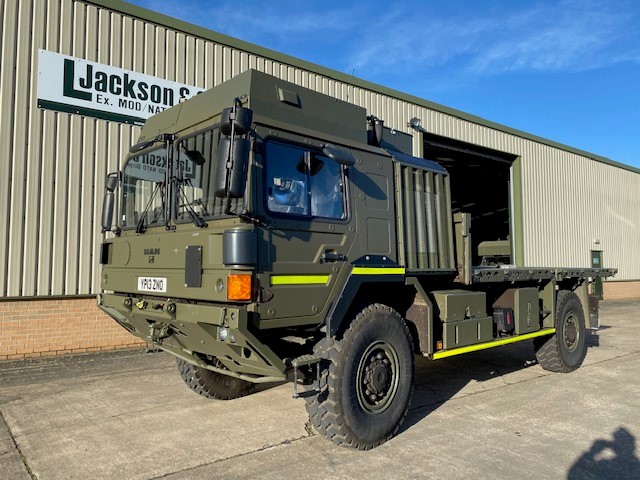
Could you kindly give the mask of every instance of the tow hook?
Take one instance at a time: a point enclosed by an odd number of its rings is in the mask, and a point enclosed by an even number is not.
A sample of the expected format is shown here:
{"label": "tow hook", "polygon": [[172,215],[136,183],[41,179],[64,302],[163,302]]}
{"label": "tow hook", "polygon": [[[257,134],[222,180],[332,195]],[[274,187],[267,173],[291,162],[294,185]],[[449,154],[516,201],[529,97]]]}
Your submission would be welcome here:
{"label": "tow hook", "polygon": [[[150,326],[149,337],[150,341],[151,339],[152,344],[170,336],[169,327],[168,325],[155,323]],[[162,342],[157,342],[160,343]]]}

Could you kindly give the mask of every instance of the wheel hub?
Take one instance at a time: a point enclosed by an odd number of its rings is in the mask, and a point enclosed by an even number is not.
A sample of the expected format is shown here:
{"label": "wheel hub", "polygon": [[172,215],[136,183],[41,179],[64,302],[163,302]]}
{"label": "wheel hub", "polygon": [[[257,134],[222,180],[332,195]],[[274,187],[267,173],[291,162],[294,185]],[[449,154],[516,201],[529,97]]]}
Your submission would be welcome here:
{"label": "wheel hub", "polygon": [[564,339],[566,347],[571,351],[576,345],[578,337],[578,329],[574,317],[571,315],[566,318],[564,326]]}
{"label": "wheel hub", "polygon": [[[381,359],[376,358],[371,364],[365,368],[365,374],[364,383],[368,386],[368,390],[373,394],[377,396],[382,396],[389,387],[392,374],[389,364],[390,363],[387,358]],[[378,356],[382,356],[380,353]]]}
{"label": "wheel hub", "polygon": [[397,387],[398,381],[397,377],[398,363],[397,353],[391,345],[385,342],[376,342],[367,348],[361,359],[357,376],[356,391],[358,400],[362,408],[369,413],[381,413],[392,403]]}

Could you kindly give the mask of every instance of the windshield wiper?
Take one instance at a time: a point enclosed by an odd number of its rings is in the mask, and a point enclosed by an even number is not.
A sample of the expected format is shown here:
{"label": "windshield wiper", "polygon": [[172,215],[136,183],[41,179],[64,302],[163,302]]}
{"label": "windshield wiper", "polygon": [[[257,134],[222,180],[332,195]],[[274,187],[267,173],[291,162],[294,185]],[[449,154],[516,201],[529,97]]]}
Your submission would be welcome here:
{"label": "windshield wiper", "polygon": [[261,217],[250,212],[248,209],[244,208],[243,211],[237,214],[240,219],[249,223],[252,223],[259,226],[266,227],[268,226],[268,223]]}
{"label": "windshield wiper", "polygon": [[188,199],[182,187],[184,183],[191,182],[188,180],[184,181],[179,179],[178,190],[179,199],[183,202],[181,206],[185,209],[194,224],[200,228],[204,228],[208,226],[208,225],[201,216],[196,213],[191,203]]}
{"label": "windshield wiper", "polygon": [[[158,182],[151,196],[150,197],[148,202],[144,209],[136,227],[136,233],[140,234],[145,232],[146,228],[145,227],[145,219],[151,207],[153,201],[158,191],[162,185],[162,182]],[[163,203],[164,205],[164,198]],[[164,207],[163,210],[164,212]]]}

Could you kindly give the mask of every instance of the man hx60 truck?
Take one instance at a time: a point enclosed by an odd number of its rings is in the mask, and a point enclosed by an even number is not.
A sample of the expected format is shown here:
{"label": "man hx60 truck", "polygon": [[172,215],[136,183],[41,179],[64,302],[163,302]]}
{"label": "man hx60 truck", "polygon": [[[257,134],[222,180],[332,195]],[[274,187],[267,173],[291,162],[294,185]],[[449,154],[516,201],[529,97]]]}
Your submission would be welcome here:
{"label": "man hx60 truck", "polygon": [[[204,397],[227,400],[251,393],[257,384],[283,381],[293,372],[295,397],[304,397],[312,426],[335,443],[361,449],[373,448],[394,436],[407,413],[413,392],[414,354],[435,359],[532,339],[537,360],[548,371],[569,372],[580,366],[586,354],[585,335],[597,322],[597,302],[587,289],[592,278],[614,275],[612,269],[528,268],[513,265],[509,232],[501,239],[483,216],[465,212],[465,202],[455,198],[451,173],[437,162],[414,157],[388,146],[382,138],[383,123],[359,107],[255,71],[249,71],[148,119],[121,170],[106,177],[102,230],[115,233],[102,242],[100,308],[133,334],[176,357],[180,374],[190,388]],[[485,197],[494,194],[492,185],[486,185]],[[466,188],[456,188],[463,197]]]}

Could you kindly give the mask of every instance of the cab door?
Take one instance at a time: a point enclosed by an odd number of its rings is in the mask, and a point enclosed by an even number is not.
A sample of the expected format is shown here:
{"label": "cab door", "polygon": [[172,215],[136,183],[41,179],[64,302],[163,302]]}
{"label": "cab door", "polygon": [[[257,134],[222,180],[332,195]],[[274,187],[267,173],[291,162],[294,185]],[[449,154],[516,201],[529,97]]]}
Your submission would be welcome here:
{"label": "cab door", "polygon": [[261,154],[257,160],[262,175],[257,175],[259,201],[268,226],[260,230],[258,277],[262,291],[259,307],[261,328],[320,323],[327,312],[329,300],[343,284],[351,269],[350,254],[355,234],[354,223],[349,208],[348,168],[323,155],[321,145],[295,135],[281,134],[264,140]]}

